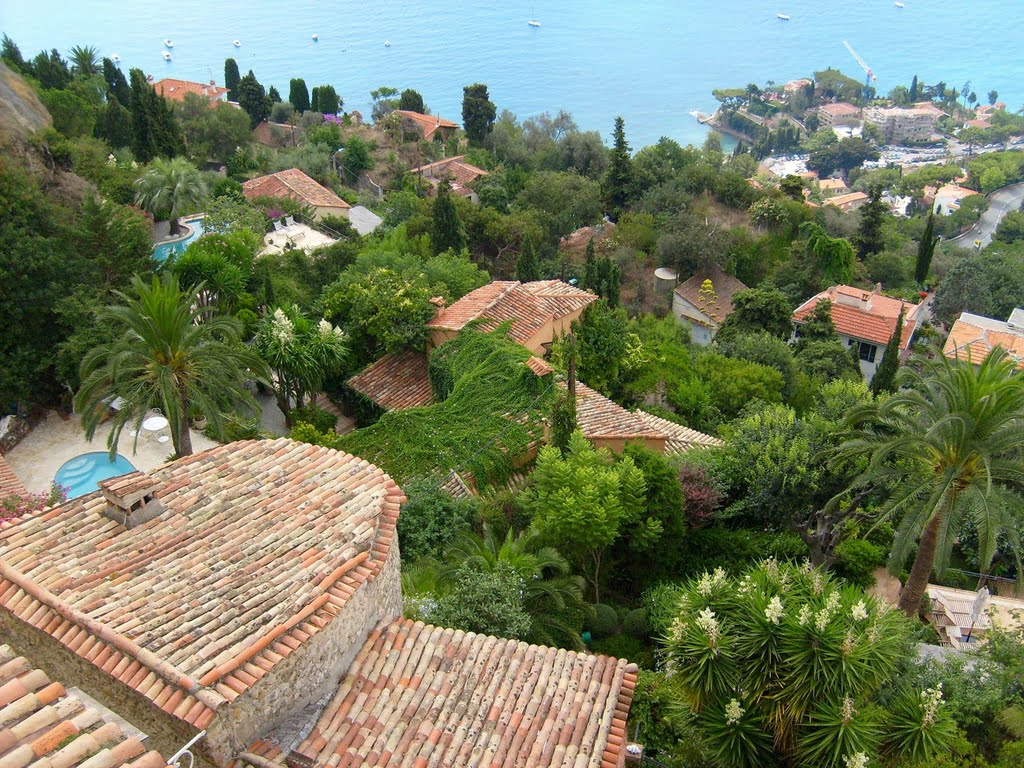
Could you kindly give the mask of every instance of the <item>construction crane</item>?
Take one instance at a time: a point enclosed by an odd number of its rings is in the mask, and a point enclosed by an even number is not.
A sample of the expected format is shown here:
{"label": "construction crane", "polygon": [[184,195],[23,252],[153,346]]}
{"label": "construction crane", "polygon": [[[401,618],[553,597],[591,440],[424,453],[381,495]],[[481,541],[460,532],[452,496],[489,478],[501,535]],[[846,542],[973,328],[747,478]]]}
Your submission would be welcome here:
{"label": "construction crane", "polygon": [[858,54],[848,41],[844,40],[843,44],[851,55],[866,74],[863,97],[866,104],[869,97],[869,90],[872,82],[877,82],[877,78],[872,70],[867,64]]}

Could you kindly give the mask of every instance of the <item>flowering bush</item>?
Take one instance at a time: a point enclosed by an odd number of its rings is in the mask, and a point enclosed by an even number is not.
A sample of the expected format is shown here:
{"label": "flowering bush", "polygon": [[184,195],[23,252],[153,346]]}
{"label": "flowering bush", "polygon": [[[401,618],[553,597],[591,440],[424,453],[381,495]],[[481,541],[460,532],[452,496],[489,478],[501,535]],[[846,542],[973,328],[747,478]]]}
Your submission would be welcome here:
{"label": "flowering bush", "polygon": [[885,604],[841,584],[819,570],[768,560],[748,570],[739,580],[728,578],[722,568],[705,574],[681,591],[676,616],[665,640],[668,673],[676,679],[720,765],[729,768],[781,765],[797,768],[868,768],[883,758],[926,760],[947,746],[954,730],[939,687],[901,692],[885,712],[876,697],[906,654],[907,621]]}
{"label": "flowering bush", "polygon": [[47,493],[29,493],[22,495],[12,495],[5,497],[0,497],[0,522],[6,522],[23,516],[61,503],[66,500],[66,489],[54,482]]}

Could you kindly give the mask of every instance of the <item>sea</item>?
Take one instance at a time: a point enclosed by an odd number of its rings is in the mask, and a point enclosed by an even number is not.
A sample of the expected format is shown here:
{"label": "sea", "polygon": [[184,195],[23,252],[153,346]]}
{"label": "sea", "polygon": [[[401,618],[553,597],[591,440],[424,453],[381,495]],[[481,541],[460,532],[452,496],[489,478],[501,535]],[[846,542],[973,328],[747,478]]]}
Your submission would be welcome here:
{"label": "sea", "polygon": [[[859,79],[865,75],[842,43],[847,40],[873,70],[881,94],[917,75],[925,83],[944,81],[959,88],[968,80],[982,104],[993,89],[1015,111],[1024,103],[1024,0],[905,0],[900,8],[891,0],[616,0],[566,0],[543,2],[463,0],[233,0],[0,0],[0,31],[15,40],[26,56],[54,47],[65,54],[74,45],[94,45],[103,56],[120,55],[122,68],[139,67],[152,76],[223,82],[224,59],[234,56],[243,74],[251,68],[264,86],[275,85],[286,99],[290,77],[303,77],[309,87],[330,83],[341,93],[345,109],[370,114],[371,91],[381,86],[418,89],[432,113],[461,122],[462,86],[477,82],[487,83],[492,102],[522,119],[563,109],[571,113],[582,130],[598,130],[608,140],[616,115],[624,116],[628,140],[635,150],[667,136],[683,143],[702,143],[707,131],[689,112],[715,109],[712,89],[785,82],[831,66]],[[163,61],[164,40],[173,41],[172,61]]]}

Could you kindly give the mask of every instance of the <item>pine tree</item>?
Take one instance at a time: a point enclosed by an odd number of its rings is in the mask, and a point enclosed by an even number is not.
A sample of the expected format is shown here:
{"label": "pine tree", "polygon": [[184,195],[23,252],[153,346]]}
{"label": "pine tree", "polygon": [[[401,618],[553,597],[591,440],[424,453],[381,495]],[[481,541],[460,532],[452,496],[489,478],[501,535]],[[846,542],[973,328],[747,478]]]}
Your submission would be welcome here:
{"label": "pine tree", "polygon": [[263,86],[259,83],[251,69],[238,83],[238,105],[250,116],[250,127],[254,128],[260,123],[266,120],[270,113],[272,104]]}
{"label": "pine tree", "polygon": [[924,285],[927,278],[937,241],[937,239],[934,235],[934,212],[930,212],[919,244],[917,260],[915,270],[915,279],[920,285]]}
{"label": "pine tree", "polygon": [[585,253],[585,264],[582,288],[586,290],[595,291],[597,287],[597,270],[594,241],[592,236],[588,241]]}
{"label": "pine tree", "polygon": [[610,155],[610,162],[604,180],[604,201],[610,216],[615,220],[621,214],[631,198],[634,185],[631,152],[625,136],[623,117],[616,117],[614,131],[614,143]]}
{"label": "pine tree", "polygon": [[466,237],[453,200],[450,191],[450,184],[445,180],[439,184],[433,210],[433,223],[431,237],[431,245],[435,255],[450,250],[455,253],[461,252],[466,244]]}
{"label": "pine tree", "polygon": [[400,110],[410,111],[418,113],[424,113],[425,107],[423,98],[421,94],[415,90],[411,89],[405,89],[401,94],[397,108]]}
{"label": "pine tree", "polygon": [[918,78],[916,74],[915,74],[912,79],[911,85],[909,91],[909,100],[912,104],[917,101],[919,97],[919,89]]}
{"label": "pine tree", "polygon": [[239,69],[236,61],[232,57],[225,60],[225,73],[224,78],[225,86],[228,90],[228,99],[237,103],[239,98],[238,87],[241,79]]}
{"label": "pine tree", "polygon": [[905,307],[901,306],[896,325],[884,351],[882,359],[871,381],[871,391],[877,395],[886,392],[892,392],[896,390],[895,381],[899,365],[900,346],[904,321]]}
{"label": "pine tree", "polygon": [[295,78],[290,81],[289,96],[289,101],[298,113],[300,114],[310,110],[310,98],[308,89],[304,80],[300,78]]}
{"label": "pine tree", "polygon": [[517,260],[515,273],[516,279],[522,282],[527,282],[540,280],[539,262],[536,250],[529,235],[526,235],[523,240],[521,252]]}

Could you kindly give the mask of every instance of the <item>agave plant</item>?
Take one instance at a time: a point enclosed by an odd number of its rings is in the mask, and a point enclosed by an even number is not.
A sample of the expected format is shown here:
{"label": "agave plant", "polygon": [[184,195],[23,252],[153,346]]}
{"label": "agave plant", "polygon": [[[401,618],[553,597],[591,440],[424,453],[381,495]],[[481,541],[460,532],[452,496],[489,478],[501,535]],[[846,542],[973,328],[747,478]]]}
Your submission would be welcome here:
{"label": "agave plant", "polygon": [[720,570],[692,582],[682,594],[676,620],[664,641],[669,672],[677,679],[719,763],[727,768],[785,765],[794,768],[847,768],[867,765],[882,753],[925,760],[949,742],[952,726],[939,692],[908,691],[886,712],[875,702],[877,694],[896,669],[905,650],[908,623],[903,616],[857,589],[842,585],[820,570],[768,561],[751,568],[741,579],[731,580]]}

